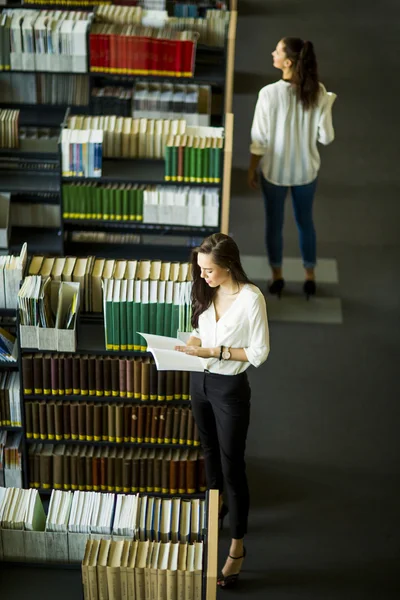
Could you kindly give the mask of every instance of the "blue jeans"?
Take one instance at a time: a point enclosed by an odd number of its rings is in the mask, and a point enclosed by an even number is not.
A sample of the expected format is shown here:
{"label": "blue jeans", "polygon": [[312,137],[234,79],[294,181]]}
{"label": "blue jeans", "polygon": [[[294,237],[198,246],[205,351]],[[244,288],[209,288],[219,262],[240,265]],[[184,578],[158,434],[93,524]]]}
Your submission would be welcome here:
{"label": "blue jeans", "polygon": [[[289,186],[277,186],[267,181],[261,174],[261,186],[265,205],[266,227],[265,233],[266,245],[270,265],[273,269],[282,267],[283,242],[284,206]],[[313,268],[316,264],[316,235],[313,220],[312,209],[317,183],[317,179],[308,184],[290,187],[295,218],[299,234],[299,242],[304,268]]]}

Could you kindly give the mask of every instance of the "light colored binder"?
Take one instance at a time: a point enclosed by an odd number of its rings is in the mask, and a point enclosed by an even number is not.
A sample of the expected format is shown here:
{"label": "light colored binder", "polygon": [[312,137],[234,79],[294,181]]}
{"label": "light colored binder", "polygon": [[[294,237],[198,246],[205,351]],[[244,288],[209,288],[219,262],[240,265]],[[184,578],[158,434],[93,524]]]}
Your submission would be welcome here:
{"label": "light colored binder", "polygon": [[3,554],[3,560],[8,561],[25,561],[24,530],[15,530],[3,529],[2,532]]}
{"label": "light colored binder", "polygon": [[50,532],[46,531],[45,536],[46,554],[47,562],[54,562],[58,563],[61,562],[66,563],[69,561],[68,548],[68,540],[67,533],[61,532]]}
{"label": "light colored binder", "polygon": [[38,346],[39,350],[57,351],[58,346],[57,343],[57,330],[54,328],[46,328],[38,327]]}
{"label": "light colored binder", "polygon": [[73,563],[75,562],[79,563],[82,562],[85,554],[85,549],[89,534],[85,533],[74,533],[68,532],[67,536],[68,538],[68,548],[69,562]]}
{"label": "light colored binder", "polygon": [[[79,283],[71,282],[62,282],[60,287],[56,321],[57,339],[57,350],[60,352],[76,352],[76,325],[79,311],[80,295],[79,293],[80,287]],[[60,328],[60,326],[63,322],[70,306],[74,295],[77,290],[78,292],[76,310],[76,315],[73,329],[69,330]]]}
{"label": "light colored binder", "polygon": [[26,325],[20,325],[20,342],[21,348],[31,348],[38,349],[39,345],[38,334],[38,327],[34,326]]}
{"label": "light colored binder", "polygon": [[46,533],[42,531],[24,531],[25,559],[26,561],[31,562],[46,562],[47,559],[46,554],[46,540],[45,542]]}

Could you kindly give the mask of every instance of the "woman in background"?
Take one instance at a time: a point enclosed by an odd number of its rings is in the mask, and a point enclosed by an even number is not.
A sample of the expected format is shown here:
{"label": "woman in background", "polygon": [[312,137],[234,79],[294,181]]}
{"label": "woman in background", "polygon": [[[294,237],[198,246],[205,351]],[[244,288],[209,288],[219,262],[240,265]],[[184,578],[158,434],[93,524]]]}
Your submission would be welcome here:
{"label": "woman in background", "polygon": [[260,166],[260,178],[265,207],[267,252],[272,272],[272,281],[269,286],[270,293],[280,296],[285,284],[282,271],[284,208],[285,198],[290,187],[291,191],[294,213],[299,233],[299,239],[305,274],[304,292],[308,298],[316,293],[315,272],[316,258],[316,235],[313,220],[313,204],[320,161],[317,142],[327,145],[335,139],[331,111],[336,95],[328,93],[318,78],[317,62],[312,42],[287,36],[281,40],[272,54],[274,67],[282,71],[282,80],[266,86],[260,91],[255,111],[251,134],[251,156],[247,182],[253,190],[258,188],[258,167]]}

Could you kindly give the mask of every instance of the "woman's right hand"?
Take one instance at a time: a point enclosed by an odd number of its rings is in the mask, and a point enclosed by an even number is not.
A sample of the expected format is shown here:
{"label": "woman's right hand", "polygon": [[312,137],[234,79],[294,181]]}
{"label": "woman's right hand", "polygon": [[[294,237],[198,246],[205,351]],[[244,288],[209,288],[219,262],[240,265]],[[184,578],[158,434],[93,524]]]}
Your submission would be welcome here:
{"label": "woman's right hand", "polygon": [[248,186],[253,190],[258,190],[259,188],[259,178],[257,170],[250,167],[248,171],[248,176],[247,180],[248,182]]}

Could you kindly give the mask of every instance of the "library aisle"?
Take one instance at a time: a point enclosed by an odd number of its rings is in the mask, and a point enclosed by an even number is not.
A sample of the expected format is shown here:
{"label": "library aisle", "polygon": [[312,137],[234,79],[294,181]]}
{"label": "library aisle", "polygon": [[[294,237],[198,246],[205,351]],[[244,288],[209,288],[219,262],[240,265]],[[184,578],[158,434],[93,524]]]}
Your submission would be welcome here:
{"label": "library aisle", "polygon": [[[263,210],[261,197],[246,188],[249,133],[257,93],[262,86],[280,77],[272,67],[270,53],[283,35],[298,35],[315,43],[322,82],[339,96],[334,111],[336,142],[322,152],[322,167],[317,197],[316,218],[320,258],[337,260],[339,279],[333,284],[320,284],[325,295],[342,299],[343,322],[332,324],[284,322],[271,322],[271,355],[260,370],[251,370],[252,419],[248,442],[247,459],[252,499],[246,559],[238,587],[227,595],[254,600],[355,600],[394,600],[399,597],[398,576],[400,518],[398,508],[399,480],[398,449],[399,395],[397,387],[398,354],[399,242],[398,228],[399,216],[397,164],[398,147],[397,96],[390,90],[399,67],[397,24],[394,0],[382,0],[379,7],[371,0],[322,3],[317,0],[239,0],[234,107],[235,123],[230,229],[244,255],[263,257]],[[81,576],[77,570],[37,569],[20,567],[0,567],[1,600],[25,598],[32,600],[81,600]],[[297,238],[291,211],[287,209],[286,256],[298,257]],[[229,535],[226,524],[219,543],[219,561],[222,566],[228,549]],[[293,293],[300,292],[300,283],[293,283]]]}

